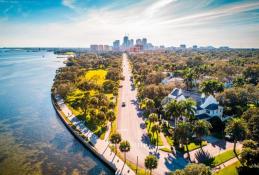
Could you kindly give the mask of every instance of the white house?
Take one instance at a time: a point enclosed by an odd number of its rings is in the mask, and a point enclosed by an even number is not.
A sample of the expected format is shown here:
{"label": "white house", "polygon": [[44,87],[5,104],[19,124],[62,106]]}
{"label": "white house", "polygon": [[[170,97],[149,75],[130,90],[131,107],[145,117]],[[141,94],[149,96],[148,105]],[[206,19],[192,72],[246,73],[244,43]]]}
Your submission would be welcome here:
{"label": "white house", "polygon": [[162,104],[163,106],[165,105],[173,99],[177,100],[178,101],[185,100],[188,98],[190,98],[196,102],[196,112],[195,116],[199,119],[203,119],[207,120],[213,117],[219,117],[222,121],[226,119],[223,116],[223,107],[219,105],[219,103],[212,95],[206,96],[204,94],[200,94],[185,90],[180,89],[178,88],[174,88],[172,92],[166,97],[162,100]]}

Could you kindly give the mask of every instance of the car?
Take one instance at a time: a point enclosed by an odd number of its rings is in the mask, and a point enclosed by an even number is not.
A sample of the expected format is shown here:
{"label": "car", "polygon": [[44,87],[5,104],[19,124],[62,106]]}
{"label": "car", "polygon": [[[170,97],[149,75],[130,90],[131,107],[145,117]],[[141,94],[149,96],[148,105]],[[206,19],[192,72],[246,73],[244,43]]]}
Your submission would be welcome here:
{"label": "car", "polygon": [[126,103],[124,102],[122,102],[122,107],[125,107],[126,105]]}

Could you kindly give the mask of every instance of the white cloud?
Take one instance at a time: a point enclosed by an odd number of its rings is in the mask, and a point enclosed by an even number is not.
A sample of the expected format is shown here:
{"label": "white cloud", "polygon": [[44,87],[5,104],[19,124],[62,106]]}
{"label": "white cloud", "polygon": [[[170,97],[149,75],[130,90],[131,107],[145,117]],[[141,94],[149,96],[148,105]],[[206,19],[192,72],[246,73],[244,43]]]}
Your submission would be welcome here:
{"label": "white cloud", "polygon": [[[154,1],[147,0],[130,6],[119,9],[110,8],[108,7],[90,10],[85,14],[79,15],[68,22],[60,22],[44,24],[20,24],[0,21],[0,25],[5,27],[0,28],[0,33],[1,37],[0,46],[11,45],[46,46],[61,46],[87,47],[91,44],[96,43],[111,44],[113,40],[122,38],[125,33],[129,33],[131,38],[146,37],[155,44],[178,45],[182,43],[204,45],[213,45],[217,46],[224,45],[228,45],[234,47],[259,47],[259,39],[258,25],[241,26],[237,27],[228,25],[224,26],[216,25],[218,21],[228,21],[227,17],[231,17],[235,18],[235,15],[245,11],[259,8],[259,2],[240,4],[236,4],[217,9],[207,10],[202,9],[203,3],[207,0],[202,0],[198,5],[196,1],[187,4],[181,1],[170,0]],[[63,4],[72,9],[76,8],[75,1],[68,0],[64,0]]]}
{"label": "white cloud", "polygon": [[76,9],[75,2],[75,0],[62,0],[62,4],[67,7],[72,9]]}

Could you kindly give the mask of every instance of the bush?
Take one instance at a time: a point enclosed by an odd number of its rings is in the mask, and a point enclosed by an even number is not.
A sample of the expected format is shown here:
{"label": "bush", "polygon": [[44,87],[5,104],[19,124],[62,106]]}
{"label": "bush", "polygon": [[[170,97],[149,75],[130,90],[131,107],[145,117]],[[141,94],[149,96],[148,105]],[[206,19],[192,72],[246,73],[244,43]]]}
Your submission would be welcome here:
{"label": "bush", "polygon": [[239,175],[254,175],[259,174],[259,168],[252,168],[244,166],[239,167],[237,168],[238,172]]}

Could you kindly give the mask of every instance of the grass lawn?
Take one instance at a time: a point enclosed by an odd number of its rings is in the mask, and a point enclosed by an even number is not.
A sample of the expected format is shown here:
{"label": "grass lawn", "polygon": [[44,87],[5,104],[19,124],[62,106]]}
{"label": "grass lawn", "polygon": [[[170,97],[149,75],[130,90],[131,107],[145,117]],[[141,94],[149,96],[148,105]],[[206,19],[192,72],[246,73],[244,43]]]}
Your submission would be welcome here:
{"label": "grass lawn", "polygon": [[159,150],[170,153],[172,152],[170,148],[160,148]]}
{"label": "grass lawn", "polygon": [[241,165],[239,161],[237,161],[237,162],[231,165],[226,167],[215,173],[213,174],[216,175],[238,175],[237,169],[235,169]]}
{"label": "grass lawn", "polygon": [[[234,150],[230,150],[226,151],[220,154],[215,157],[214,156],[213,166],[216,166],[221,164],[235,157],[235,155],[233,151]],[[238,155],[240,152],[238,149],[237,151]]]}
{"label": "grass lawn", "polygon": [[175,145],[173,143],[173,141],[169,136],[165,136],[166,139],[169,145],[171,146]]}
{"label": "grass lawn", "polygon": [[[192,150],[199,149],[200,148],[200,144],[193,142],[192,142],[188,144],[188,147],[189,151],[194,151]],[[187,152],[186,145],[185,145],[181,148],[177,147],[179,148],[176,147],[178,151],[179,151],[183,153]],[[202,146],[206,146],[207,144],[207,142],[206,141],[202,141]]]}
{"label": "grass lawn", "polygon": [[97,69],[95,70],[91,70],[87,71],[84,77],[87,81],[91,81],[98,85],[102,85],[104,82],[106,78],[107,72],[106,70],[101,69]]}
{"label": "grass lawn", "polygon": [[[153,125],[154,124],[149,122],[151,121],[148,120],[144,123],[146,123],[147,129],[146,127],[148,134],[148,135],[152,144],[156,145],[157,141],[157,136],[155,132],[154,135],[151,131],[151,129]],[[160,137],[159,132],[158,134],[158,146],[163,146],[163,143]],[[149,132],[148,130],[149,128]]]}
{"label": "grass lawn", "polygon": [[[189,151],[192,151],[196,149],[200,148],[200,145],[193,142],[189,144],[188,145]],[[202,146],[206,146],[207,144],[207,142],[206,141],[202,141]],[[187,151],[186,147],[185,145],[184,149],[185,153]]]}

